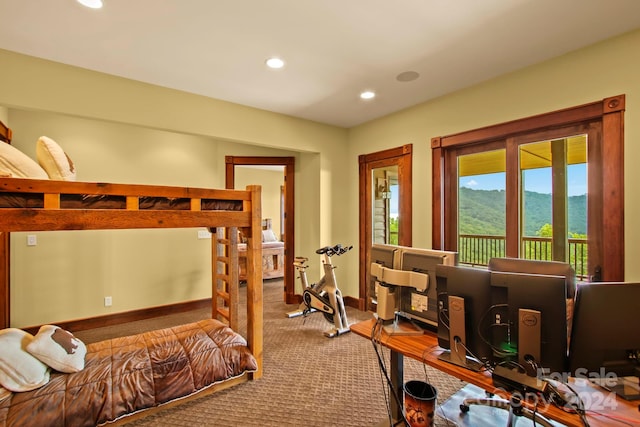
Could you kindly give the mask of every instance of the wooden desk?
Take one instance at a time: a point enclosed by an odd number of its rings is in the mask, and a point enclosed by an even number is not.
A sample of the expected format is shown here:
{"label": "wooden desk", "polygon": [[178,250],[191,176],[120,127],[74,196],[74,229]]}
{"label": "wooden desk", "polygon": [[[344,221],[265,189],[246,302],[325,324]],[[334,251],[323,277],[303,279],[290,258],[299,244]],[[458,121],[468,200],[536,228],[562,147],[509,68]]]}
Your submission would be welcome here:
{"label": "wooden desk", "polygon": [[[422,362],[448,374],[479,387],[502,398],[508,398],[504,391],[495,387],[489,372],[475,372],[438,359],[438,357],[444,350],[438,346],[436,334],[427,330],[423,335],[415,336],[389,335],[383,332],[380,338],[380,343],[391,350],[391,370],[390,374],[394,388],[398,396],[402,396],[403,363],[403,356],[407,356]],[[572,386],[583,399],[587,412],[587,418],[591,427],[625,425],[640,425],[640,412],[638,408],[639,402],[630,402],[623,399],[611,398],[606,391],[590,384],[587,380],[572,380]],[[553,405],[546,407],[538,405],[537,412],[552,420],[562,423],[568,426],[580,427],[584,424],[578,415],[566,412]],[[350,327],[352,332],[365,338],[370,339],[375,322],[375,318],[355,324]],[[606,415],[624,418],[628,424],[615,422]],[[397,404],[392,400],[392,415],[400,414]]]}

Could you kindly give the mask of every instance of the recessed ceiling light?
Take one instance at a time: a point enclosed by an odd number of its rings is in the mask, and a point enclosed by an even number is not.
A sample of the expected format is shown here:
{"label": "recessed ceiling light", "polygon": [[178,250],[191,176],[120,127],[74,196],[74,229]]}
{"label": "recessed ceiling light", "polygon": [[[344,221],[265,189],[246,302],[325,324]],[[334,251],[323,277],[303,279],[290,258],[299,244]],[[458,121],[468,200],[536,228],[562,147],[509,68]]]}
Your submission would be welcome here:
{"label": "recessed ceiling light", "polygon": [[266,65],[271,68],[274,69],[279,69],[283,67],[285,62],[281,59],[276,57],[273,57],[266,60]]}
{"label": "recessed ceiling light", "polygon": [[375,92],[371,91],[364,91],[360,94],[360,98],[366,100],[372,99],[376,96]]}
{"label": "recessed ceiling light", "polygon": [[87,7],[94,9],[99,9],[103,7],[103,5],[102,0],[77,0],[79,3]]}

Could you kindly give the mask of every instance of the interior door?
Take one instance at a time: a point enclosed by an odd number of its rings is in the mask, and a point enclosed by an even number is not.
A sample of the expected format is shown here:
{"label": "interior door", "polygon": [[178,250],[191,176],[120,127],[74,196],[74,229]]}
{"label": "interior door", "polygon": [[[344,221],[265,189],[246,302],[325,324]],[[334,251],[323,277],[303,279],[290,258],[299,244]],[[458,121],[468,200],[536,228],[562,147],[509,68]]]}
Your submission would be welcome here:
{"label": "interior door", "polygon": [[412,145],[408,144],[400,147],[359,156],[360,218],[360,233],[359,244],[360,248],[359,289],[359,309],[364,310],[375,310],[375,290],[370,281],[371,248],[373,243],[394,244],[404,246],[411,246],[412,238]]}

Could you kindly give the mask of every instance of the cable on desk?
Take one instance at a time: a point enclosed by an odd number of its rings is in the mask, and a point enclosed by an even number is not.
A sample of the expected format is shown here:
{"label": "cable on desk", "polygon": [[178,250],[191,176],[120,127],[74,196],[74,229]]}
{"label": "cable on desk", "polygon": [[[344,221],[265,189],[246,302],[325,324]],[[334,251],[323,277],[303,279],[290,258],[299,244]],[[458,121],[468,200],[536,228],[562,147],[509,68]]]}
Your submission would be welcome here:
{"label": "cable on desk", "polygon": [[533,427],[537,427],[537,425],[536,418],[538,413],[537,409],[538,401],[538,397],[536,396],[533,407],[532,414],[532,419]]}
{"label": "cable on desk", "polygon": [[381,357],[379,353],[379,349],[376,345],[376,341],[379,341],[379,322],[376,322],[373,327],[371,333],[371,341],[373,345],[376,354],[379,367],[380,376],[381,380],[381,387],[390,424],[392,423],[392,417],[389,399],[390,399],[387,382],[388,382],[387,375],[387,370]]}
{"label": "cable on desk", "polygon": [[[371,332],[371,341],[376,354],[381,374],[383,387],[382,387],[389,418],[390,425],[394,426],[393,416],[391,413],[390,402],[390,397],[386,389],[392,390],[391,391],[399,409],[402,417],[402,421],[405,426],[409,426],[408,422],[405,417],[403,408],[403,404],[394,387],[388,374],[388,370],[386,366],[380,350],[376,343],[381,343],[382,325],[382,320],[378,319],[374,325]],[[386,388],[385,385],[385,380],[386,382]]]}
{"label": "cable on desk", "polygon": [[[489,307],[482,316],[478,324],[477,329],[478,335],[482,341],[490,347],[495,354],[500,357],[508,357],[516,355],[511,351],[506,351],[506,350],[496,346],[485,337],[482,330],[482,326],[485,322],[486,317],[496,308],[503,307],[507,307],[507,304],[496,304]],[[496,327],[509,327],[509,323],[501,323],[497,324],[493,323],[489,325],[491,328]]]}
{"label": "cable on desk", "polygon": [[[565,401],[565,404],[561,406],[556,403],[553,399],[553,394],[551,398],[552,403],[556,404],[556,406],[566,412],[575,413],[579,415],[584,426],[585,427],[590,427],[586,416],[586,412],[584,404],[578,392],[572,387],[567,383],[563,383],[564,386],[569,389],[575,398],[575,400],[572,399]],[[558,396],[562,395],[560,391],[553,382],[547,379],[547,389],[552,393]]]}
{"label": "cable on desk", "polygon": [[[438,307],[438,313],[438,327],[443,326],[448,332],[450,329],[448,313],[448,309]],[[461,344],[465,350],[465,354],[472,356],[476,361],[482,362],[483,370],[490,370],[491,366],[490,361],[481,359],[476,356],[469,348],[460,341],[455,341],[453,345]],[[438,299],[443,296],[447,296],[449,294],[446,292],[439,292],[438,295]],[[478,332],[483,340],[489,344],[482,336],[480,330],[480,326],[478,326]],[[426,360],[423,352],[423,361]],[[483,318],[486,316],[486,312]]]}
{"label": "cable on desk", "polygon": [[[462,346],[465,351],[465,355],[469,355],[470,356],[477,361],[482,362],[481,367],[482,365],[482,367],[479,372],[486,371],[491,371],[492,369],[490,362],[491,361],[485,360],[484,361],[476,356],[461,340],[457,339],[453,341],[456,347],[459,343]],[[457,353],[457,347],[455,350],[456,350]]]}
{"label": "cable on desk", "polygon": [[[421,360],[425,377],[427,383],[431,384],[428,373],[426,359],[427,361],[426,355],[428,352],[433,351],[433,347],[428,347],[423,350],[423,352],[421,356]],[[445,421],[448,426],[453,424],[454,427],[456,426],[455,421],[449,419],[445,413],[441,399],[436,399],[437,403],[437,408],[440,409],[440,417],[445,420]]]}
{"label": "cable on desk", "polygon": [[442,326],[449,330],[449,324],[448,309],[446,309],[442,306],[440,304],[440,298],[448,295],[448,293],[446,292],[441,292],[437,294],[438,304],[438,320],[439,318],[438,326]]}

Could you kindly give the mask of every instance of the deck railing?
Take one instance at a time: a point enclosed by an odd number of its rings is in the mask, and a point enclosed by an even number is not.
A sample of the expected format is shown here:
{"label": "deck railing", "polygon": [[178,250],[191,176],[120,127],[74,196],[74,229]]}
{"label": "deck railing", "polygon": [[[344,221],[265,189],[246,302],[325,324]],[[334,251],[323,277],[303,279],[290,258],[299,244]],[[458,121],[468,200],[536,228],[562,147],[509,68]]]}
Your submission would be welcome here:
{"label": "deck railing", "polygon": [[[477,235],[459,235],[459,249],[458,251],[459,263],[474,266],[487,266],[490,259],[494,257],[505,257],[505,236],[489,235]],[[523,243],[522,254],[521,258],[536,260],[552,260],[552,239],[549,237],[525,237],[521,239]],[[583,280],[587,278],[587,262],[588,248],[586,239],[568,238],[569,250],[569,262],[575,270],[577,279]]]}

